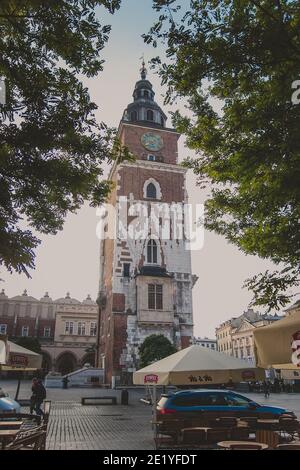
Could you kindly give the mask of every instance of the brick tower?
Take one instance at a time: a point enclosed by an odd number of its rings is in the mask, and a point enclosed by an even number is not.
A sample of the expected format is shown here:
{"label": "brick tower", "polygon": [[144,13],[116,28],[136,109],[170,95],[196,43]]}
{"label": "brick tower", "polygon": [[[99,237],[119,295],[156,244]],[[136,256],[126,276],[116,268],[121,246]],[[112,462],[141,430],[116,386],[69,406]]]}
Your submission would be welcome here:
{"label": "brick tower", "polygon": [[[99,338],[99,365],[105,368],[106,383],[130,383],[132,372],[138,368],[139,347],[147,336],[154,334],[163,334],[179,349],[189,346],[193,335],[192,288],[196,277],[192,275],[190,251],[186,249],[185,238],[180,236],[180,227],[172,218],[170,222],[164,220],[164,213],[182,207],[187,201],[185,182],[186,170],[178,165],[178,148],[177,143],[180,136],[175,130],[166,127],[166,115],[154,100],[154,93],[151,82],[146,79],[145,63],[143,63],[140,80],[136,83],[133,95],[134,100],[125,110],[119,126],[119,139],[136,157],[135,162],[122,162],[113,166],[109,177],[115,182],[115,188],[110,197],[110,204],[118,209],[116,219],[116,237],[107,237],[100,242],[100,274],[99,301],[101,308]],[[126,199],[125,212],[134,234],[142,227],[145,234],[137,238],[121,235],[118,224],[120,216],[119,202]],[[151,209],[156,215],[156,224],[145,224],[149,219]],[[105,227],[106,233],[110,229]]]}

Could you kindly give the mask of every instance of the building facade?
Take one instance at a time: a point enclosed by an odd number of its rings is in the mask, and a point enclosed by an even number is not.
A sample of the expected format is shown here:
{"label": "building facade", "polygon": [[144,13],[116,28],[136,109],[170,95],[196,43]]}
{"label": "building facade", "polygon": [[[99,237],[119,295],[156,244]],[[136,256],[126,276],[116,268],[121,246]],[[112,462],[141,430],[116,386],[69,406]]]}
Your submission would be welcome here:
{"label": "building facade", "polygon": [[289,316],[297,312],[300,312],[300,299],[293,304],[285,310],[285,315],[288,316]]}
{"label": "building facade", "polygon": [[193,344],[208,348],[216,351],[217,349],[217,340],[215,339],[210,339],[206,337],[203,338],[199,337],[194,337],[193,340]]}
{"label": "building facade", "polygon": [[232,320],[228,320],[224,322],[223,322],[220,326],[216,328],[217,348],[218,351],[232,356],[233,355],[232,344],[232,340],[231,336],[233,328],[232,324]]}
{"label": "building facade", "polygon": [[[100,253],[100,287],[101,319],[99,336],[100,346],[100,363],[105,369],[107,383],[114,382],[129,383],[133,372],[139,367],[139,348],[145,338],[152,334],[163,334],[179,349],[191,345],[193,335],[192,288],[197,278],[192,275],[190,253],[186,248],[185,239],[177,233],[182,228],[172,220],[165,218],[175,208],[182,212],[183,207],[187,200],[185,181],[186,170],[178,164],[178,150],[177,143],[180,135],[172,129],[166,127],[166,116],[154,100],[154,92],[151,84],[146,78],[146,70],[143,64],[141,71],[141,79],[136,83],[133,95],[134,100],[127,108],[120,123],[118,134],[121,143],[131,151],[135,158],[134,162],[115,163],[109,176],[115,184],[115,188],[110,197],[110,206],[117,208],[115,238],[108,236],[101,240]],[[122,231],[124,227],[124,214],[128,222],[126,236]],[[104,227],[108,234],[111,228]],[[121,202],[126,204],[120,208]]]}
{"label": "building facade", "polygon": [[81,367],[86,363],[94,364],[98,317],[98,306],[89,296],[81,302],[67,294],[65,298],[52,300],[47,293],[40,300],[28,295],[26,291],[21,295],[9,298],[2,289],[0,296],[0,334],[8,335],[9,339],[16,339],[22,337],[28,337],[37,338],[41,345],[43,357],[43,367],[44,371],[54,370],[65,374]]}
{"label": "building facade", "polygon": [[276,314],[274,315],[262,315],[252,309],[249,309],[239,317],[235,317],[222,323],[216,330],[217,344],[218,351],[241,359],[244,359],[254,364],[255,363],[254,344],[254,338],[253,333],[254,329],[267,325],[282,318]]}

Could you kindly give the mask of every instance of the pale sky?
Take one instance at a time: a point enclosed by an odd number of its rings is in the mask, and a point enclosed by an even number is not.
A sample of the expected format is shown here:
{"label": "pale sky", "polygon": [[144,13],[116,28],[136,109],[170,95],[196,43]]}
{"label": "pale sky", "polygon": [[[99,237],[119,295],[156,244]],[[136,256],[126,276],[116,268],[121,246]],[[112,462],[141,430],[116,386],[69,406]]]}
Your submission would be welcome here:
{"label": "pale sky", "polygon": [[[86,205],[76,214],[72,214],[67,217],[63,231],[54,236],[40,236],[42,243],[37,251],[35,271],[30,272],[33,278],[29,279],[24,275],[1,273],[1,277],[4,281],[0,285],[9,297],[22,293],[25,288],[28,294],[40,299],[47,290],[53,299],[64,296],[68,292],[79,300],[83,300],[89,293],[95,299],[97,294],[99,263],[99,243],[96,237],[96,210]],[[215,328],[223,321],[246,311],[252,294],[242,288],[244,280],[259,272],[275,267],[270,263],[253,256],[246,256],[233,245],[229,245],[223,237],[218,236],[206,231],[203,250],[192,252],[192,263],[193,271],[199,278],[193,290],[195,336],[215,337]],[[117,127],[127,104],[132,101],[132,94],[135,83],[139,78],[140,58],[143,53],[146,61],[160,53],[161,49],[154,50],[144,44],[141,34],[146,33],[153,22],[154,14],[151,8],[152,0],[123,0],[121,10],[113,16],[105,14],[103,24],[112,24],[112,30],[109,42],[103,52],[105,61],[104,70],[97,78],[83,80],[85,85],[89,88],[92,99],[99,107],[96,117],[111,126]],[[195,203],[205,202],[205,193],[196,186],[193,174],[188,174],[187,186],[190,202]],[[149,71],[148,78],[152,83],[156,94],[155,99],[163,108],[166,114],[173,108],[163,106],[163,96],[164,90],[160,85],[159,78]],[[180,137],[179,154],[180,160],[193,153],[184,147],[184,138]],[[178,106],[183,110],[183,102]],[[167,124],[171,125],[170,118]]]}

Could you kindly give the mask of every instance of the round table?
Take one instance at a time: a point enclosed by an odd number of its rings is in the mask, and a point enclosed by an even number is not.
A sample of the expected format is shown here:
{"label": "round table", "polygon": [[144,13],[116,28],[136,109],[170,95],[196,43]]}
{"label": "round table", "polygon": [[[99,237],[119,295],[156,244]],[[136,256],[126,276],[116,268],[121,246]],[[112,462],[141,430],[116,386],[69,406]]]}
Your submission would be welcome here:
{"label": "round table", "polygon": [[277,419],[259,419],[258,418],[257,423],[266,424],[279,424],[279,420]]}
{"label": "round table", "polygon": [[2,443],[2,450],[6,448],[5,447],[10,441],[14,439],[19,432],[19,429],[13,429],[15,430],[9,429],[11,430],[0,430],[0,443]]}
{"label": "round table", "polygon": [[250,447],[252,446],[254,447],[258,445],[262,448],[259,450],[264,450],[268,449],[268,445],[263,443],[247,441],[222,441],[217,443],[218,447],[220,447],[227,450],[230,450],[232,445],[241,444],[249,446],[249,450],[251,450]]}

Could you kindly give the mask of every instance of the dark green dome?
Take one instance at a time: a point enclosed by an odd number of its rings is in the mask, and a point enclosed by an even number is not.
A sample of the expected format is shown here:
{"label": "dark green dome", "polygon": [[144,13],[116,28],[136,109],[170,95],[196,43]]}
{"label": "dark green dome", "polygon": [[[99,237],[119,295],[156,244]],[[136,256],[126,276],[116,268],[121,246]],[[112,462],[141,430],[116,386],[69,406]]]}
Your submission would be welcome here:
{"label": "dark green dome", "polygon": [[128,105],[124,112],[122,120],[125,121],[135,123],[146,124],[152,127],[165,127],[167,118],[166,116],[160,107],[154,100],[155,93],[154,93],[152,85],[146,78],[147,73],[144,61],[141,70],[141,80],[136,82],[133,97],[134,101]]}

